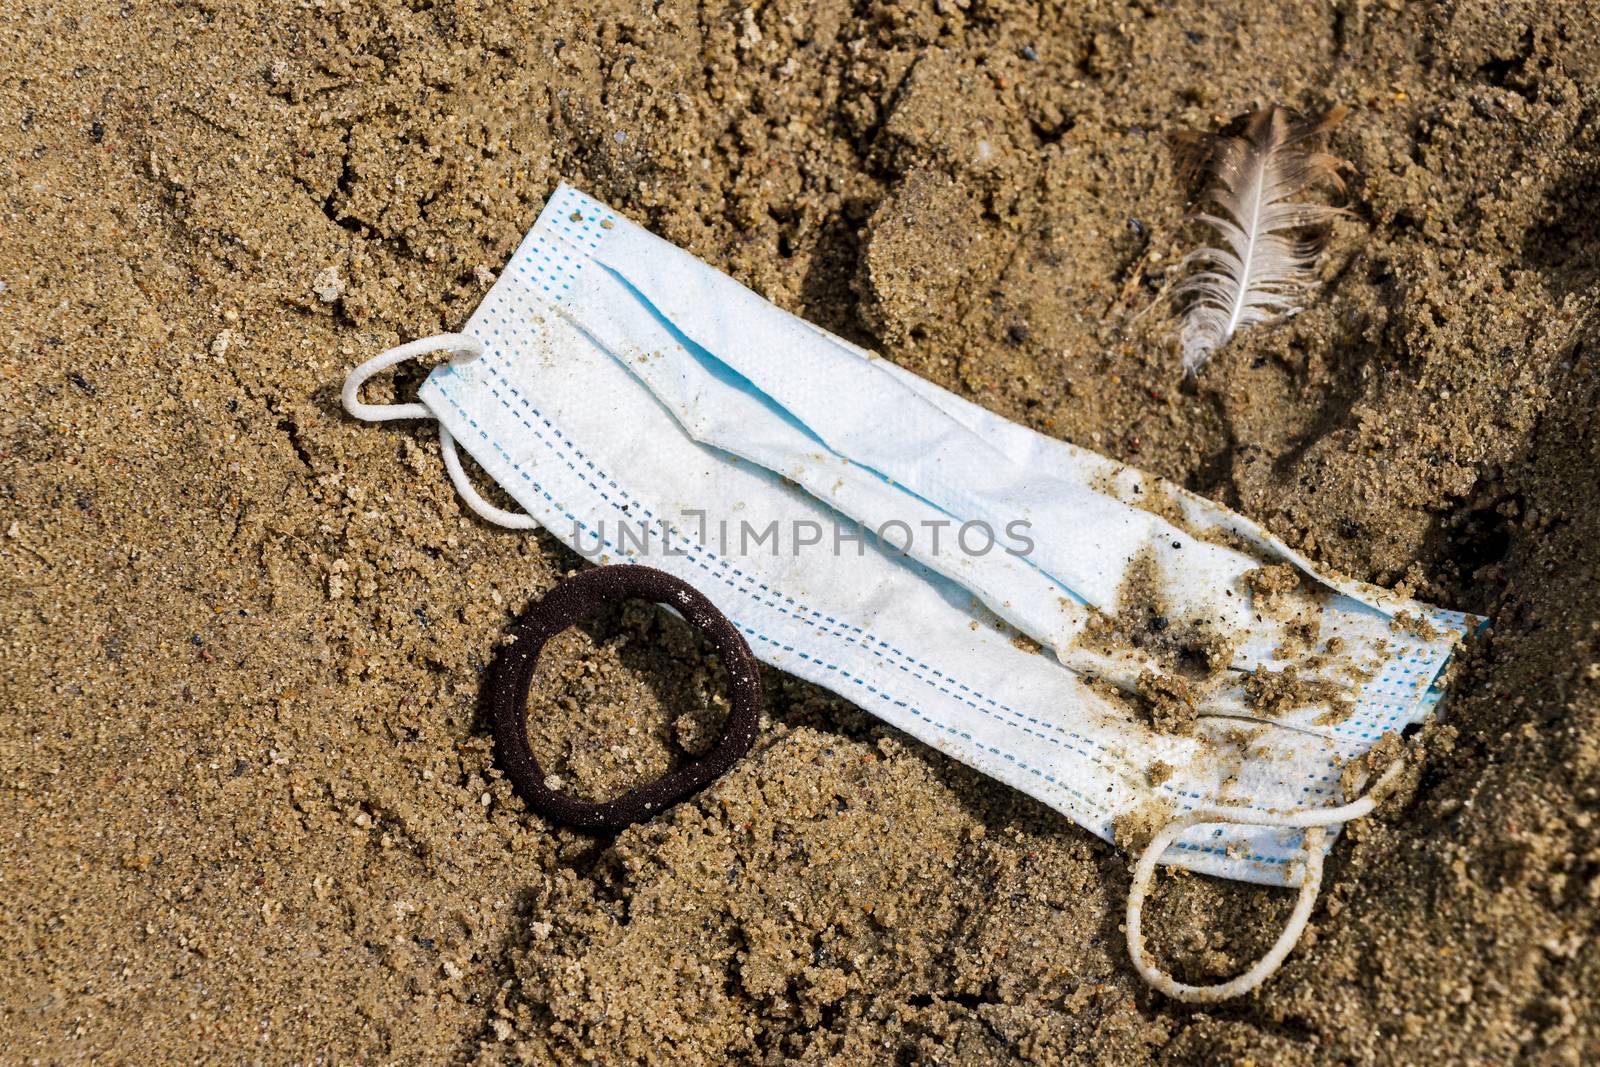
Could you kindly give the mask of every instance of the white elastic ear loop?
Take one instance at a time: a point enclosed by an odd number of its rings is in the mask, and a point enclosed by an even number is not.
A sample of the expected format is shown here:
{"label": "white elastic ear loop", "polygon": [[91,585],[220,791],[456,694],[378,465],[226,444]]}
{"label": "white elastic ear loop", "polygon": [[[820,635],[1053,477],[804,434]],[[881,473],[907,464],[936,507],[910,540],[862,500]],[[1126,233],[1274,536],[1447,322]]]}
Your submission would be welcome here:
{"label": "white elastic ear loop", "polygon": [[[1216,1003],[1253,991],[1277,970],[1295,946],[1307,924],[1320,889],[1322,879],[1324,828],[1365,816],[1376,806],[1379,795],[1392,783],[1404,766],[1404,760],[1395,760],[1359,800],[1339,807],[1306,810],[1280,814],[1221,808],[1189,812],[1169,822],[1150,841],[1139,856],[1128,895],[1126,917],[1126,938],[1130,958],[1141,977],[1152,987],[1174,999],[1192,1003]],[[1200,986],[1178,982],[1146,957],[1142,926],[1142,908],[1158,859],[1183,830],[1198,824],[1233,824],[1305,829],[1306,866],[1296,905],[1281,935],[1266,954],[1244,973],[1224,983]]]}
{"label": "white elastic ear loop", "polygon": [[[366,361],[350,372],[341,390],[341,403],[352,416],[368,421],[386,421],[411,418],[435,418],[434,412],[421,403],[368,405],[359,399],[360,389],[370,377],[406,360],[439,351],[450,351],[452,363],[468,362],[481,356],[484,350],[481,342],[470,335],[457,333],[436,335],[393,347]],[[496,507],[483,498],[467,478],[453,436],[440,424],[441,451],[452,483],[468,507],[487,521],[510,529],[525,530],[538,528],[537,522],[527,515],[509,512]]]}
{"label": "white elastic ear loop", "polygon": [[439,426],[441,450],[448,473],[458,494],[471,510],[487,521],[510,529],[523,530],[537,529],[539,524],[531,516],[506,511],[495,506],[481,496],[468,478],[462,465],[454,438],[442,424]]}
{"label": "white elastic ear loop", "polygon": [[469,335],[456,333],[435,335],[390,348],[356,367],[347,377],[341,391],[341,403],[352,416],[367,421],[386,421],[411,418],[434,418],[433,413],[421,403],[399,404],[366,404],[359,399],[360,389],[370,377],[406,360],[439,351],[450,351],[454,363],[469,361],[483,355],[482,343]]}

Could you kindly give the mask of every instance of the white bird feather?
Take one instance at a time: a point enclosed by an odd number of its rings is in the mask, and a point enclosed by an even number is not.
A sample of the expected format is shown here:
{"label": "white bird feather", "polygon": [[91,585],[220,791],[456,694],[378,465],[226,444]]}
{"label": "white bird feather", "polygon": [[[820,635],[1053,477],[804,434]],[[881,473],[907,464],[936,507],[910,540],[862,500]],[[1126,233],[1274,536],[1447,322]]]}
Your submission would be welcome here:
{"label": "white bird feather", "polygon": [[1179,332],[1184,372],[1192,374],[1239,330],[1297,313],[1314,278],[1319,242],[1305,232],[1347,212],[1337,207],[1298,200],[1311,186],[1326,181],[1342,189],[1338,171],[1347,165],[1341,159],[1305,148],[1306,141],[1337,123],[1347,111],[1341,106],[1316,119],[1302,118],[1274,105],[1239,117],[1219,134],[1186,134],[1179,142],[1191,174],[1203,167],[1211,177],[1200,202],[1211,207],[1192,216],[1216,232],[1221,242],[1189,253],[1178,264],[1180,272],[1199,267],[1176,286],[1175,295],[1191,297]]}

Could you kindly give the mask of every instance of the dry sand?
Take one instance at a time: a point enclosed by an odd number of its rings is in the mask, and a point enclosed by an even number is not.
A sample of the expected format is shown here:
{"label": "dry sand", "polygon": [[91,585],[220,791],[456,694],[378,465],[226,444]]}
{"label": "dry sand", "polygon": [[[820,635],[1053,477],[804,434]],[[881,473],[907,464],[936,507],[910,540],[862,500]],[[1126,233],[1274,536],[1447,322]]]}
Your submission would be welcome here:
{"label": "dry sand", "polygon": [[[643,0],[116,4],[17,0],[0,11],[0,729],[0,1062],[41,1062],[1287,1063],[1595,1063],[1600,1052],[1600,340],[1600,11],[1578,0],[1300,3],[771,0],[752,9]],[[356,425],[336,404],[343,371],[386,345],[461,323],[563,176],[774,299],[1008,416],[1171,477],[1242,510],[1332,566],[1495,618],[1407,790],[1338,844],[1312,936],[1256,998],[1203,1012],[1165,1002],[1131,974],[1118,932],[1128,859],[1047,810],[955,765],[814,688],[769,674],[768,718],[755,752],[709,793],[607,844],[552,830],[525,812],[495,771],[479,701],[483,666],[512,614],[580,562],[548,538],[493,529],[462,513],[425,425]],[[1357,169],[1312,310],[1233,344],[1187,384],[1152,298],[1189,241],[1163,135],[1268,102],[1356,108],[1332,143]],[[575,788],[596,796],[659,770],[716,725],[719,684],[689,632],[631,607],[564,637],[535,710],[537,741]],[[1158,951],[1190,981],[1225,975],[1264,947],[1289,904],[1285,893],[1168,876],[1151,903]]]}

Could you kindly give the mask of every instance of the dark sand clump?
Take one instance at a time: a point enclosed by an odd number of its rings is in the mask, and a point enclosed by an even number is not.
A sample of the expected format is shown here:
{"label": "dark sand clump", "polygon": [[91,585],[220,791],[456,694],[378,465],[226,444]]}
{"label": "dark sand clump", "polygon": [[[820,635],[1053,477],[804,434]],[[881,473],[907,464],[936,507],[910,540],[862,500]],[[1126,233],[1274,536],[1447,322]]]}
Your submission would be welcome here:
{"label": "dark sand clump", "polygon": [[[1600,230],[1600,13],[1592,1],[1020,4],[1008,2],[541,3],[111,4],[67,0],[0,11],[0,766],[0,1062],[270,1062],[1583,1064],[1600,1060]],[[1240,509],[1332,568],[1494,618],[1407,787],[1338,843],[1310,937],[1256,998],[1198,1013],[1151,994],[1129,968],[1119,927],[1128,859],[1068,822],[807,686],[769,674],[767,720],[754,753],[703,796],[607,843],[553,830],[527,814],[495,771],[479,699],[485,666],[514,612],[581,563],[542,535],[509,534],[457,506],[429,426],[354,424],[337,406],[341,375],[384,345],[461,324],[563,176],[779,303],[1011,418],[1151,470]],[[1185,382],[1156,295],[1195,235],[1184,228],[1165,135],[1264,103],[1355,108],[1330,141],[1356,168],[1308,311],[1240,338]],[[727,692],[693,636],[648,612],[618,611],[551,649],[535,739],[580,792],[615,792],[704,743]],[[1229,975],[1268,946],[1291,903],[1287,893],[1163,875],[1145,912],[1153,950],[1186,981]],[[409,397],[423,371],[406,369],[391,388]]]}

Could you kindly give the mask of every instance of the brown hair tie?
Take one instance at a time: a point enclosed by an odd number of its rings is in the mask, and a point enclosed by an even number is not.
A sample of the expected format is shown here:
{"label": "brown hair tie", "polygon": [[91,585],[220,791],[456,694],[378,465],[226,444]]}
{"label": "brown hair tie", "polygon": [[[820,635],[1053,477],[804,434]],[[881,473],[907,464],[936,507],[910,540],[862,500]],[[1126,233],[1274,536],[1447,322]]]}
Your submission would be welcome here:
{"label": "brown hair tie", "polygon": [[[555,822],[589,832],[615,831],[644,820],[696,793],[729,769],[750,749],[758,730],[761,705],[761,685],[756,660],[735,626],[706,597],[678,577],[644,565],[627,564],[598,567],[568,578],[527,609],[498,657],[490,682],[489,697],[498,764],[531,810]],[[732,704],[723,734],[713,749],[655,780],[613,799],[598,803],[579,800],[551,789],[529,746],[526,723],[526,700],[540,653],[548,640],[609,603],[635,597],[671,607],[712,640],[731,680]]]}

